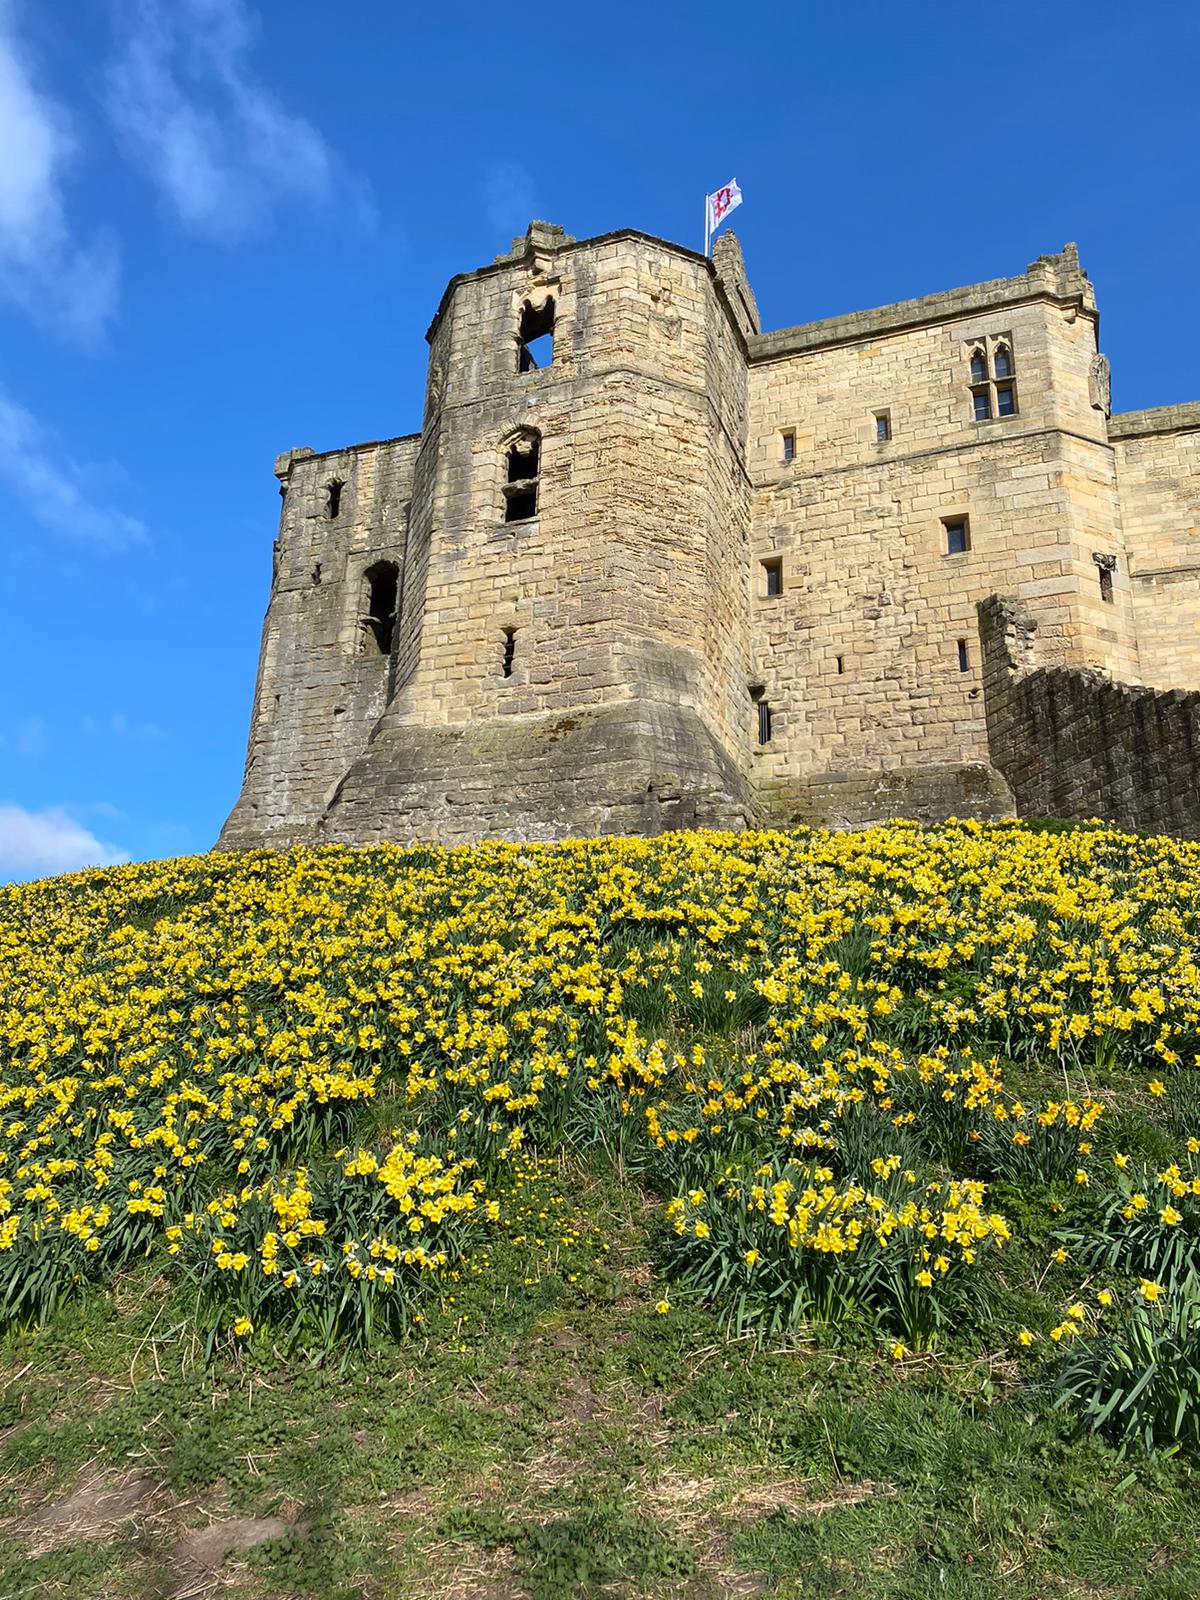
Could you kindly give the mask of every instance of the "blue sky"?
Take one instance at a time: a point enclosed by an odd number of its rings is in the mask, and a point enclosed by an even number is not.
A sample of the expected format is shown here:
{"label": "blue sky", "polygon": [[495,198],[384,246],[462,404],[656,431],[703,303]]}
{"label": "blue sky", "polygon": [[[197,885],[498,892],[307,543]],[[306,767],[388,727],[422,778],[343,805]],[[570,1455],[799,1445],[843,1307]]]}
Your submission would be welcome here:
{"label": "blue sky", "polygon": [[766,327],[783,326],[1022,270],[1033,257],[1075,239],[1099,293],[1117,410],[1200,398],[1196,149],[1199,13],[1188,3],[799,4],[414,7],[394,0],[0,0],[0,491],[5,509],[0,585],[0,881],[100,862],[207,850],[238,790],[279,503],[271,463],[279,450],[403,434],[419,427],[426,328],[448,277],[485,263],[536,215],[582,237],[627,225],[699,247],[705,191],[736,175],[746,198],[735,218]]}

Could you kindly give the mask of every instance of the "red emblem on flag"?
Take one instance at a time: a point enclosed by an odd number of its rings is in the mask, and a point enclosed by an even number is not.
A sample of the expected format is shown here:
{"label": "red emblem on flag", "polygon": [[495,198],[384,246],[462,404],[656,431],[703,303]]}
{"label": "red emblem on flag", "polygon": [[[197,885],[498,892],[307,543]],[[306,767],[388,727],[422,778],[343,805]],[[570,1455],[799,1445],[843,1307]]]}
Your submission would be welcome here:
{"label": "red emblem on flag", "polygon": [[713,194],[713,217],[714,223],[719,222],[730,208],[732,200],[732,190],[730,186],[724,186]]}

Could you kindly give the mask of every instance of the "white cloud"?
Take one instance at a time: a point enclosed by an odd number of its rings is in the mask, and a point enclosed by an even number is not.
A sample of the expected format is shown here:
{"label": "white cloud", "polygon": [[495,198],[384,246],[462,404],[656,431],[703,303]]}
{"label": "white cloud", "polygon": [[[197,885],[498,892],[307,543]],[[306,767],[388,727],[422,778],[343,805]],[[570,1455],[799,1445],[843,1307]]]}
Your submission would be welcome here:
{"label": "white cloud", "polygon": [[47,429],[0,386],[0,480],[6,481],[34,520],[47,530],[61,536],[110,549],[122,548],[147,541],[147,530],[142,522],[93,496],[91,484],[106,475],[104,470],[76,462],[59,447]]}
{"label": "white cloud", "polygon": [[529,222],[538,216],[539,209],[533,175],[517,161],[495,162],[484,175],[483,194],[490,224],[499,232],[514,235],[523,233]]}
{"label": "white cloud", "polygon": [[319,131],[305,118],[287,109],[256,74],[249,62],[258,22],[241,0],[114,0],[115,31],[120,46],[106,73],[108,112],[131,158],[159,186],[185,226],[198,233],[228,240],[256,231],[269,221],[276,206],[298,203],[323,208],[337,196],[362,223],[373,219],[363,184],[346,176]]}
{"label": "white cloud", "polygon": [[106,719],[98,719],[86,715],[81,722],[82,730],[91,737],[107,732],[117,738],[140,742],[159,742],[167,737],[165,730],[155,723],[149,722],[140,723],[132,720],[124,713],[114,712]]}
{"label": "white cloud", "polygon": [[112,865],[129,860],[127,853],[100,840],[84,827],[62,806],[49,807],[39,811],[31,811],[15,804],[0,804],[0,881],[13,882],[95,866]]}
{"label": "white cloud", "polygon": [[64,212],[63,181],[77,148],[65,111],[35,86],[31,70],[17,38],[11,0],[0,0],[0,193],[0,291],[34,317],[86,342],[94,341],[116,307],[119,273],[118,251],[111,236],[102,235],[84,245],[73,237]]}
{"label": "white cloud", "polygon": [[37,717],[29,717],[22,720],[17,726],[14,733],[14,744],[18,754],[28,759],[39,759],[49,747],[49,731],[44,721]]}

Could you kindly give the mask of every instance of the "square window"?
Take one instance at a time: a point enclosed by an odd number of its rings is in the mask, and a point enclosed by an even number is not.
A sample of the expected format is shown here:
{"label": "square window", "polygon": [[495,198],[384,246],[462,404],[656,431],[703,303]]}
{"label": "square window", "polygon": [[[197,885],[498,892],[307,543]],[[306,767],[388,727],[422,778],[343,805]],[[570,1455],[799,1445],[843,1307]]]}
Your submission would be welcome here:
{"label": "square window", "polygon": [[989,393],[986,388],[974,391],[972,396],[973,410],[974,421],[990,420],[992,413]]}
{"label": "square window", "polygon": [[892,437],[892,429],[889,411],[875,413],[875,436],[877,442],[888,442]]}
{"label": "square window", "polygon": [[776,597],[783,594],[783,565],[782,558],[777,557],[764,560],[762,565],[765,576],[765,593],[767,597]]}
{"label": "square window", "polygon": [[795,435],[794,431],[789,430],[782,433],[782,459],[785,464],[793,463],[795,456]]}
{"label": "square window", "polygon": [[1015,389],[1010,383],[996,386],[997,415],[1001,417],[1016,415]]}
{"label": "square window", "polygon": [[968,552],[971,547],[969,524],[966,518],[956,518],[943,522],[946,538],[946,554],[955,555]]}

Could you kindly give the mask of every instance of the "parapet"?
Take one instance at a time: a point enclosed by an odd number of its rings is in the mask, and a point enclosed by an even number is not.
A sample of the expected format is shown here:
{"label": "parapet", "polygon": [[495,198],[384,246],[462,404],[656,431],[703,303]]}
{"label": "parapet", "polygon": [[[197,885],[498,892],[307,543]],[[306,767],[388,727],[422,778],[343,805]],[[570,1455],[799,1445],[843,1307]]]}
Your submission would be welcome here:
{"label": "parapet", "polygon": [[1094,314],[1096,305],[1093,287],[1080,265],[1076,246],[1069,242],[1060,253],[1039,257],[1020,275],[953,289],[869,310],[847,314],[760,335],[749,340],[750,360],[760,361],[861,340],[974,313],[1046,297]]}
{"label": "parapet", "polygon": [[1110,440],[1139,437],[1157,434],[1169,434],[1200,429],[1200,402],[1185,403],[1124,413],[1114,414],[1109,421],[1108,435]]}

